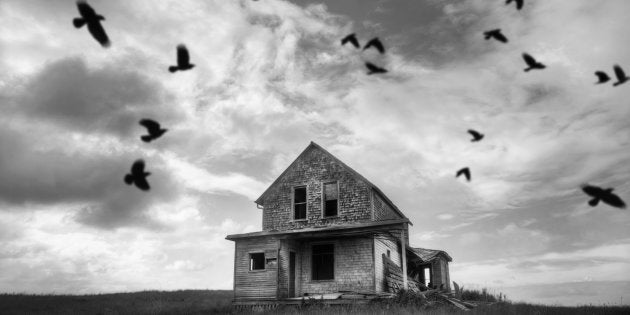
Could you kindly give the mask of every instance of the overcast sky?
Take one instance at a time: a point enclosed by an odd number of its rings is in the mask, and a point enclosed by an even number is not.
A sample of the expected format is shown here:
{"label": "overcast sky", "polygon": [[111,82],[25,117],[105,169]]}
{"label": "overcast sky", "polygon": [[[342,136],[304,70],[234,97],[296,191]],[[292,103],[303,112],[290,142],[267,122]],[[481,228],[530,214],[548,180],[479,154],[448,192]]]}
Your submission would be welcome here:
{"label": "overcast sky", "polygon": [[[261,230],[261,213],[253,202],[312,140],[319,144],[380,187],[414,223],[410,231],[411,246],[444,249],[452,256],[451,279],[467,287],[488,287],[508,294],[509,299],[561,304],[616,303],[630,301],[630,213],[601,204],[592,209],[578,186],[586,182],[612,188],[630,202],[630,86],[595,85],[594,71],[603,70],[612,75],[612,65],[619,64],[630,73],[630,44],[627,39],[628,0],[528,0],[521,12],[499,0],[317,1],[89,1],[106,19],[103,24],[113,44],[104,50],[84,29],[74,29],[71,19],[79,15],[74,1],[1,0],[0,7],[0,292],[57,293],[91,293],[161,289],[232,289],[233,243],[224,239],[225,235]],[[145,158],[152,190],[146,193],[125,185],[122,178],[136,158]],[[386,54],[340,46],[339,39],[354,31],[362,43],[378,35],[388,50]],[[145,132],[136,122],[145,116],[159,121],[170,131],[148,145],[138,139]],[[166,69],[175,62],[175,45],[186,43],[195,69],[171,74]],[[544,71],[523,72],[522,52],[528,52],[548,66]],[[508,44],[483,40],[482,31],[499,27],[510,40]],[[369,60],[390,70],[388,74],[368,77],[362,62]],[[465,165],[472,169],[472,183],[454,179],[454,172]],[[470,143],[469,127],[487,134],[482,142]]]}

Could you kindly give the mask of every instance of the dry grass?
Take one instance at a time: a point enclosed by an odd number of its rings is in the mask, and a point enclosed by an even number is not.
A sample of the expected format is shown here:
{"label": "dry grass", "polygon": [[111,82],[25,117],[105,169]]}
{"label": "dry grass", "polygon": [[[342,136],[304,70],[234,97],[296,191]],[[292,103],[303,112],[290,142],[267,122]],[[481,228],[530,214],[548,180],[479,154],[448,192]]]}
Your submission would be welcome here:
{"label": "dry grass", "polygon": [[[157,314],[222,314],[231,313],[232,291],[185,290],[168,292],[158,291],[149,291],[130,293],[87,295],[46,295],[0,294],[0,314]],[[630,306],[591,306],[571,307],[549,306],[502,302],[480,306],[470,311],[465,312],[448,305],[441,304],[437,300],[417,298],[409,295],[403,295],[394,300],[378,302],[367,305],[343,306],[328,306],[316,303],[305,307],[281,307],[272,311],[257,314],[320,314],[324,315],[347,314],[381,314],[386,315],[403,314],[428,314],[432,315],[455,314],[475,315],[480,314],[501,315],[508,314],[575,314],[579,315],[594,314],[630,314]]]}
{"label": "dry grass", "polygon": [[392,315],[396,314],[407,315],[415,314],[438,315],[454,314],[471,315],[485,315],[483,314],[495,315],[528,314],[535,315],[557,314],[562,315],[577,315],[630,314],[630,306],[590,306],[570,307],[548,306],[524,304],[496,303],[496,304],[481,306],[469,311],[464,311],[448,306],[444,306],[436,308],[429,308],[409,306],[394,306],[376,305],[362,306],[330,307],[320,306],[322,307],[301,308],[289,307],[281,308],[264,314],[289,314],[334,315],[341,314]]}
{"label": "dry grass", "polygon": [[91,295],[36,295],[14,294],[0,294],[0,314],[49,314],[53,315],[60,314],[113,314],[224,314],[230,312],[233,295],[232,291],[188,290],[181,291],[145,291],[141,292]]}

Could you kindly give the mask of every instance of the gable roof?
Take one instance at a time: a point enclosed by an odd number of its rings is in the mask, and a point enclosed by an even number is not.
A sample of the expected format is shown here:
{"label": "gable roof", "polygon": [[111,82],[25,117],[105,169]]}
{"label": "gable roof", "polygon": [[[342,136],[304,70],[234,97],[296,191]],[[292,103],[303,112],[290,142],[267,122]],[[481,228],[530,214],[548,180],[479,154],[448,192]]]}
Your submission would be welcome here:
{"label": "gable roof", "polygon": [[[319,150],[326,154],[333,160],[338,163],[357,178],[362,181],[363,181],[372,188],[375,192],[379,194],[388,205],[391,206],[394,211],[403,218],[409,220],[398,208],[379,188],[364,177],[360,174],[350,167],[326,150],[314,142],[312,140],[309,145],[277,178],[263,193],[255,202],[256,204],[260,205],[266,194],[270,192],[271,190],[280,180],[309,150],[314,148]],[[413,225],[410,221],[409,224]]]}
{"label": "gable roof", "polygon": [[437,258],[437,256],[441,254],[445,256],[449,262],[453,260],[452,259],[450,255],[444,251],[440,250],[427,249],[423,248],[410,248],[425,262],[429,262]]}

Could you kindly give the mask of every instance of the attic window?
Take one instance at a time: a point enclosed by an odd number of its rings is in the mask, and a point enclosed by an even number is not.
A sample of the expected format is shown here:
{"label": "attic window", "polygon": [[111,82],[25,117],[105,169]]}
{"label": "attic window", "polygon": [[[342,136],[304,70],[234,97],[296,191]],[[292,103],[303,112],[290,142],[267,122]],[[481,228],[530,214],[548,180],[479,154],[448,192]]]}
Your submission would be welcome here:
{"label": "attic window", "polygon": [[334,244],[322,244],[320,245],[312,245],[312,280],[334,280]]}
{"label": "attic window", "polygon": [[306,199],[306,189],[305,185],[300,187],[295,187],[294,190],[293,197],[294,219],[297,220],[306,219],[306,210],[307,206]]}
{"label": "attic window", "polygon": [[324,202],[324,216],[326,217],[333,216],[337,216],[338,212],[338,186],[337,182],[324,183],[324,194],[323,198]]}
{"label": "attic window", "polygon": [[253,270],[264,270],[265,268],[265,254],[263,253],[250,253],[250,271]]}

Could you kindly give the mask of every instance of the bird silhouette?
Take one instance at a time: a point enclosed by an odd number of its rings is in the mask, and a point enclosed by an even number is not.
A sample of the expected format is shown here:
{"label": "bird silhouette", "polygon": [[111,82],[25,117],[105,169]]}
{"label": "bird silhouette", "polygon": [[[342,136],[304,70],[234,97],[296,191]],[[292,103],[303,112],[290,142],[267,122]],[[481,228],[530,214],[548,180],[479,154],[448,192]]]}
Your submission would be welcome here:
{"label": "bird silhouette", "polygon": [[484,135],[474,130],[470,129],[468,131],[469,135],[470,133],[473,137],[473,139],[471,139],[471,142],[477,142],[483,139]]}
{"label": "bird silhouette", "polygon": [[601,189],[603,188],[591,185],[585,184],[581,187],[583,192],[592,197],[594,197],[587,203],[592,207],[596,206],[600,200],[605,203],[613,207],[624,209],[627,207],[624,202],[620,197],[613,193],[614,188]]}
{"label": "bird silhouette", "polygon": [[617,86],[622,84],[630,80],[630,77],[627,76],[623,70],[619,65],[615,65],[614,67],[614,71],[618,81],[613,84],[613,86]]}
{"label": "bird silhouette", "polygon": [[470,181],[471,179],[470,171],[468,167],[466,167],[457,171],[456,176],[456,178],[463,174],[466,177],[467,181]]}
{"label": "bird silhouette", "polygon": [[149,134],[141,136],[141,140],[145,142],[149,142],[158,138],[164,134],[168,129],[163,129],[158,122],[154,121],[150,119],[143,119],[138,123],[143,126],[147,129],[147,130]]}
{"label": "bird silhouette", "polygon": [[490,40],[488,39],[493,38],[501,42],[506,43],[508,42],[508,39],[502,34],[500,29],[496,29],[488,31],[487,31],[483,33],[485,37],[486,40]]}
{"label": "bird silhouette", "polygon": [[363,49],[364,50],[365,50],[371,47],[375,47],[381,54],[385,53],[385,49],[383,45],[380,40],[376,37],[367,42]]}
{"label": "bird silhouette", "polygon": [[100,21],[106,19],[101,15],[97,14],[93,8],[83,0],[79,0],[77,3],[77,7],[81,17],[73,19],[73,24],[76,28],[80,28],[87,23],[88,30],[94,38],[104,47],[109,47],[111,44],[107,35]]}
{"label": "bird silhouette", "polygon": [[506,5],[508,5],[512,2],[514,1],[516,4],[517,9],[519,10],[523,7],[524,1],[525,0],[506,0]]}
{"label": "bird silhouette", "polygon": [[191,69],[196,65],[190,63],[190,59],[188,51],[185,45],[181,44],[180,43],[177,47],[177,66],[169,66],[168,70],[173,73],[179,70],[179,71],[183,71]]}
{"label": "bird silhouette", "polygon": [[366,62],[365,65],[368,69],[369,70],[367,74],[369,75],[374,74],[385,73],[389,72],[386,69],[379,67],[369,62]]}
{"label": "bird silhouette", "polygon": [[360,45],[357,38],[355,33],[353,33],[348,35],[341,40],[341,44],[344,45],[349,42],[356,48],[360,48]]}
{"label": "bird silhouette", "polygon": [[609,81],[610,79],[610,78],[605,72],[601,71],[596,71],[595,74],[598,78],[598,82],[595,83],[597,84],[601,84]]}
{"label": "bird silhouette", "polygon": [[150,187],[146,179],[151,173],[144,171],[145,165],[144,160],[140,159],[134,162],[131,168],[131,172],[125,175],[124,179],[125,183],[129,185],[133,184],[140,189],[144,191],[149,191]]}
{"label": "bird silhouette", "polygon": [[528,68],[524,69],[525,72],[536,69],[545,69],[546,67],[545,65],[537,61],[530,55],[526,53],[523,53],[522,57],[528,66]]}

